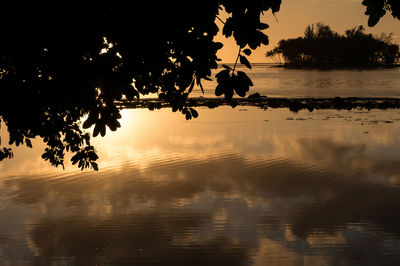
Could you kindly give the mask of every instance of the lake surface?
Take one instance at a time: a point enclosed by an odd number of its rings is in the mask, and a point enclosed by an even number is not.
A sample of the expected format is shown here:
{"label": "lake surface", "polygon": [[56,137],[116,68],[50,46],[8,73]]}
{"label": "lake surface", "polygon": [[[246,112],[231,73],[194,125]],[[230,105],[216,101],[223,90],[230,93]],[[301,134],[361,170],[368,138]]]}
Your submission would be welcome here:
{"label": "lake surface", "polygon": [[[200,118],[188,122],[182,116],[165,109],[156,111],[123,109],[122,128],[94,141],[100,157],[100,172],[81,171],[70,165],[64,170],[53,168],[39,157],[44,148],[39,140],[33,142],[35,148],[31,150],[16,149],[14,159],[0,163],[0,265],[270,265],[400,265],[400,110],[374,111],[359,110],[347,111],[327,110],[293,113],[286,109],[264,110],[244,106],[235,108],[223,107],[212,110],[198,107]],[[8,143],[2,126],[2,143]]]}
{"label": "lake surface", "polygon": [[[253,81],[254,85],[250,90],[249,94],[257,92],[263,95],[274,97],[379,97],[400,97],[400,68],[362,69],[325,70],[276,68],[268,65],[254,64],[252,71],[239,66],[239,70],[245,71]],[[221,70],[219,69],[212,73],[213,82],[204,81],[205,92],[204,96],[199,89],[194,89],[192,95],[196,96],[215,97],[215,92],[216,82],[214,76]]]}

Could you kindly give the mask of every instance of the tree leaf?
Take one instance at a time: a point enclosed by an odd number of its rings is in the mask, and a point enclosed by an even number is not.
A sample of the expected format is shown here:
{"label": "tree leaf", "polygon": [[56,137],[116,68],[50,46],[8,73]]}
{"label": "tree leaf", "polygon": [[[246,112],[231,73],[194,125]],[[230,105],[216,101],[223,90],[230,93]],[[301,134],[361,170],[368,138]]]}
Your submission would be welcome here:
{"label": "tree leaf", "polygon": [[32,148],[32,144],[30,139],[26,138],[25,137],[25,142],[27,147]]}
{"label": "tree leaf", "polygon": [[243,53],[247,55],[248,56],[250,56],[252,52],[251,49],[247,48],[243,50]]}
{"label": "tree leaf", "polygon": [[226,69],[227,70],[223,70],[216,74],[215,77],[217,78],[217,82],[220,83],[222,82],[220,81],[224,81],[227,80],[230,76],[230,70]]}
{"label": "tree leaf", "polygon": [[240,97],[244,97],[246,96],[246,92],[249,90],[245,88],[247,87],[243,87],[238,85],[239,86],[235,87],[235,90],[236,94],[240,96]]}
{"label": "tree leaf", "polygon": [[193,117],[193,118],[197,118],[198,117],[198,113],[195,109],[191,108],[190,109],[191,113]]}
{"label": "tree leaf", "polygon": [[88,152],[88,158],[92,161],[94,161],[98,159],[99,158],[97,154],[93,151],[89,151],[91,152]]}
{"label": "tree leaf", "polygon": [[271,0],[271,8],[273,13],[275,13],[279,11],[280,10],[280,6],[282,1],[280,0]]}
{"label": "tree leaf", "polygon": [[95,171],[98,171],[99,170],[98,165],[96,162],[90,162],[91,165]]}
{"label": "tree leaf", "polygon": [[269,37],[265,34],[261,32],[259,32],[259,34],[260,42],[265,45],[268,45],[269,43]]}
{"label": "tree leaf", "polygon": [[222,44],[224,43],[218,42],[213,43],[215,44],[215,49],[217,50],[221,50],[219,49],[223,48],[224,45]]}
{"label": "tree leaf", "polygon": [[381,16],[377,14],[373,14],[369,16],[368,22],[368,26],[370,27],[374,27],[379,21],[381,17]]}
{"label": "tree leaf", "polygon": [[187,120],[191,120],[192,116],[190,112],[188,110],[185,114],[186,121]]}
{"label": "tree leaf", "polygon": [[94,111],[91,111],[89,114],[88,118],[85,121],[82,126],[83,126],[84,129],[90,128],[95,122],[95,118],[96,116],[94,115]]}
{"label": "tree leaf", "polygon": [[199,83],[198,83],[200,87],[203,94],[204,94],[204,90],[203,86],[201,82],[201,81],[200,79]]}
{"label": "tree leaf", "polygon": [[242,55],[240,55],[240,63],[244,65],[248,68],[250,69],[252,68],[250,63],[246,57]]}
{"label": "tree leaf", "polygon": [[106,132],[106,127],[104,123],[102,123],[100,130],[100,134],[103,138],[105,136]]}
{"label": "tree leaf", "polygon": [[231,17],[229,17],[226,21],[224,25],[223,30],[222,32],[224,36],[228,38],[229,37],[232,35],[233,31],[233,21]]}
{"label": "tree leaf", "polygon": [[94,128],[93,133],[93,137],[95,137],[99,135],[100,131],[100,125],[101,124],[97,123]]}
{"label": "tree leaf", "polygon": [[225,89],[223,85],[222,84],[218,84],[215,90],[215,94],[216,96],[220,96],[224,94],[225,93]]}
{"label": "tree leaf", "polygon": [[190,94],[192,91],[194,87],[195,83],[195,79],[192,79],[192,81],[189,88],[188,93]]}
{"label": "tree leaf", "polygon": [[253,86],[253,83],[246,73],[242,71],[238,71],[237,74],[239,79],[247,85],[249,86]]}
{"label": "tree leaf", "polygon": [[232,100],[233,96],[233,90],[234,89],[230,88],[226,90],[225,93],[225,99],[229,101]]}
{"label": "tree leaf", "polygon": [[259,29],[262,30],[268,29],[269,27],[269,25],[264,23],[260,23],[259,25]]}

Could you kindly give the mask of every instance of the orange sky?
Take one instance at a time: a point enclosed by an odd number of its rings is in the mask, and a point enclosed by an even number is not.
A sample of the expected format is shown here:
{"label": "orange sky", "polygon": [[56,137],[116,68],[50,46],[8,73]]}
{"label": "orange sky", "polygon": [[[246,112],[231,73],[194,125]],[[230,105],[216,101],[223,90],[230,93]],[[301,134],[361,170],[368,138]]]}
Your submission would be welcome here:
{"label": "orange sky", "polygon": [[[361,5],[362,0],[282,0],[281,11],[275,14],[279,21],[276,21],[271,12],[266,13],[262,19],[266,23],[270,25],[270,29],[264,30],[270,39],[270,45],[259,47],[250,58],[250,62],[259,63],[267,62],[265,55],[266,51],[273,49],[280,40],[295,37],[302,36],[307,25],[318,22],[322,22],[331,26],[334,31],[343,34],[345,30],[359,25],[363,25],[368,33],[379,34],[383,32],[390,33],[392,31],[394,42],[400,44],[400,21],[393,18],[391,14],[387,14],[375,27],[369,28],[367,25],[368,16],[364,15],[365,7]],[[221,35],[216,38],[225,44],[224,48],[220,51],[219,56],[225,63],[234,62],[238,49],[232,38],[226,39]],[[217,22],[221,30],[223,24]],[[220,15],[223,19],[225,15]]]}

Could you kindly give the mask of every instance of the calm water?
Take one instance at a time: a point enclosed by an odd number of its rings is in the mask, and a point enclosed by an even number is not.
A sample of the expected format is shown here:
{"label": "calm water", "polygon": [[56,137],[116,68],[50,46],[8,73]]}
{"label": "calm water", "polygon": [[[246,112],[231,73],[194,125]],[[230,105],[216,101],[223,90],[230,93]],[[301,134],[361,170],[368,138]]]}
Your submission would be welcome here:
{"label": "calm water", "polygon": [[95,144],[101,157],[99,173],[80,171],[69,165],[65,171],[52,168],[39,157],[43,148],[38,140],[33,150],[15,150],[15,158],[0,164],[0,265],[150,265],[159,264],[182,265],[400,265],[400,110],[382,111],[325,111],[292,113],[285,109],[265,110],[243,107],[238,108],[223,107],[212,110],[199,108],[200,118],[190,122],[166,109],[157,111],[137,110],[123,110],[122,128],[115,133],[96,139]]}
{"label": "calm water", "polygon": [[[400,68],[387,69],[345,70],[309,70],[295,69],[273,68],[269,66],[253,64],[253,70],[239,69],[248,73],[254,83],[254,87],[250,90],[250,94],[257,92],[263,95],[274,97],[334,97],[338,96],[345,97],[400,97]],[[215,78],[213,82],[205,82],[205,97],[215,97],[214,93],[216,85]],[[200,89],[196,89],[192,92],[194,96],[202,96]],[[220,70],[213,72],[213,77]]]}

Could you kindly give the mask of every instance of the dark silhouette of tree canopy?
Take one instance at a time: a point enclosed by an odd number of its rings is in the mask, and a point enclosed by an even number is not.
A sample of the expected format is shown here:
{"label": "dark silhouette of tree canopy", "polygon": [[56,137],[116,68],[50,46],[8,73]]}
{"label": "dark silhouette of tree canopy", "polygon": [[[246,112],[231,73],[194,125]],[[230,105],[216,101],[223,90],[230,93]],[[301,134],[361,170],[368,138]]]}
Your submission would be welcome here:
{"label": "dark silhouette of tree canopy", "polygon": [[334,67],[342,66],[349,67],[355,67],[378,66],[382,65],[389,66],[393,66],[395,60],[400,57],[399,46],[391,42],[391,35],[383,34],[378,38],[370,34],[365,33],[365,29],[361,26],[346,30],[344,36],[335,32],[327,25],[318,22],[316,25],[309,25],[305,30],[304,37],[301,37],[293,39],[281,40],[275,48],[271,51],[267,52],[266,57],[272,57],[281,54],[285,60],[285,64],[289,66]]}
{"label": "dark silhouette of tree canopy", "polygon": [[[278,12],[282,0],[231,1],[227,0],[208,0],[197,3],[186,1],[150,1],[115,0],[111,1],[6,1],[2,6],[0,15],[2,23],[0,50],[0,117],[6,125],[9,133],[9,144],[32,146],[31,138],[41,137],[48,146],[42,157],[53,165],[64,165],[64,155],[67,150],[73,152],[72,162],[82,168],[92,167],[97,171],[96,154],[88,133],[81,129],[79,122],[81,118],[87,115],[82,128],[94,127],[92,136],[106,135],[106,129],[115,130],[120,126],[118,120],[121,116],[115,102],[122,99],[131,100],[150,93],[157,93],[159,98],[171,104],[174,111],[180,111],[189,119],[198,115],[194,109],[187,106],[186,100],[196,84],[202,89],[201,80],[210,78],[212,69],[216,69],[218,60],[216,53],[224,45],[213,40],[221,26],[225,37],[233,36],[239,48],[239,61],[250,67],[246,56],[262,44],[268,44],[268,38],[262,31],[269,26],[260,22],[260,15],[267,11]],[[252,84],[246,73],[232,69],[225,70],[218,80],[221,86],[217,92],[230,100],[234,93],[244,96]],[[0,160],[12,157],[11,148],[1,148]],[[222,8],[229,15],[225,23],[218,16]]]}
{"label": "dark silhouette of tree canopy", "polygon": [[[186,101],[196,84],[202,89],[201,80],[210,78],[212,69],[216,69],[218,60],[216,53],[224,45],[213,40],[220,29],[225,37],[233,36],[239,48],[236,61],[250,68],[250,64],[246,56],[262,44],[268,44],[268,37],[261,31],[269,27],[260,21],[260,15],[267,11],[278,12],[282,0],[259,0],[245,1],[223,0],[207,0],[199,2],[181,1],[144,1],[124,0],[102,1],[23,1],[16,0],[2,3],[0,14],[2,25],[0,48],[0,119],[6,124],[10,139],[9,144],[32,146],[31,139],[39,136],[48,145],[42,157],[55,166],[64,165],[65,151],[73,152],[72,162],[82,169],[91,167],[97,170],[97,156],[90,142],[90,135],[80,128],[80,119],[87,116],[82,128],[94,127],[93,136],[106,135],[106,129],[115,130],[119,127],[120,113],[115,102],[122,99],[132,100],[146,94],[157,93],[160,99],[171,104],[173,111],[179,111],[189,119],[198,115],[196,111],[188,106]],[[236,94],[244,97],[252,83],[245,73],[226,66],[217,76],[216,95],[223,95],[229,100]],[[366,0],[367,14],[375,21],[376,16],[382,17],[382,10],[388,10],[398,18],[398,3],[388,0]],[[0,148],[0,160],[13,157],[11,148]],[[227,21],[222,21],[218,16],[222,8],[228,15]]]}

